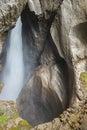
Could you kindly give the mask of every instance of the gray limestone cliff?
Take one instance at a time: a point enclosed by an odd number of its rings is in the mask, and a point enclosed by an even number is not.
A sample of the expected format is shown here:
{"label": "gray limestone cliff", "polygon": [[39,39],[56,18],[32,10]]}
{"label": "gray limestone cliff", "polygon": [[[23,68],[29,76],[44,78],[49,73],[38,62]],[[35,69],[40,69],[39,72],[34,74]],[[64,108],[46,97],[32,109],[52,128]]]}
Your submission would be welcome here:
{"label": "gray limestone cliff", "polygon": [[[24,1],[12,0],[13,1],[5,0],[6,1],[1,0],[0,5],[0,72],[3,68],[2,63],[3,58],[4,42],[7,36],[9,30],[14,27],[18,17],[21,16],[22,26],[22,35],[24,60],[24,64],[25,68],[24,77],[25,82],[26,82],[17,99],[17,103],[20,116],[25,119],[29,122],[35,127],[31,129],[34,130],[65,130],[87,130],[87,53],[86,45],[87,43],[87,1],[85,0],[28,0]],[[2,84],[0,82],[0,92],[2,88]],[[50,123],[44,123],[48,121]]]}

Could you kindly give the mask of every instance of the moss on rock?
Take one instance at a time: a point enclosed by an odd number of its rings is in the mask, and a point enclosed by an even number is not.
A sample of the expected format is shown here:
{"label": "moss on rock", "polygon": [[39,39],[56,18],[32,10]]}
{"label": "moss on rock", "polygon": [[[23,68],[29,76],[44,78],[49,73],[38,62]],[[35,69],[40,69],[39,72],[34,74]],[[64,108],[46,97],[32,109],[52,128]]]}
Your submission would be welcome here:
{"label": "moss on rock", "polygon": [[0,125],[8,120],[8,118],[4,113],[4,111],[0,109]]}
{"label": "moss on rock", "polygon": [[85,91],[87,91],[87,73],[86,72],[82,72],[80,75],[80,80],[83,86]]}
{"label": "moss on rock", "polygon": [[29,130],[33,127],[32,126],[28,124],[28,122],[19,117],[16,105],[14,102],[10,101],[0,101],[0,130]]}

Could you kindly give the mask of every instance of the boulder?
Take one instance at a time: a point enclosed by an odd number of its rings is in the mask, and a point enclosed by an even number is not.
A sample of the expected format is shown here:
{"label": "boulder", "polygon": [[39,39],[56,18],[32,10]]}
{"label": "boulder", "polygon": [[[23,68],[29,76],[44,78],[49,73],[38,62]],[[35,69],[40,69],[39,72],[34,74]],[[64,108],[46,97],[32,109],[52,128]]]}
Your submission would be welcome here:
{"label": "boulder", "polygon": [[0,130],[30,130],[32,128],[31,125],[28,124],[27,121],[26,121],[19,117],[17,108],[16,104],[12,101],[0,101]]}

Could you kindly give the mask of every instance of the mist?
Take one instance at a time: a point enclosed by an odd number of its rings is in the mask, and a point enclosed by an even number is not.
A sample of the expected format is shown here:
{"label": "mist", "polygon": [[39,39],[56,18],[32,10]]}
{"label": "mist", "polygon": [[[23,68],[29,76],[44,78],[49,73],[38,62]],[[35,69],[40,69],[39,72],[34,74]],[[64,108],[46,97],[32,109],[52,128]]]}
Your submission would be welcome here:
{"label": "mist", "polygon": [[23,54],[22,42],[22,38],[21,33],[22,27],[21,18],[19,17],[17,21],[16,26],[10,31],[9,32],[8,36],[6,40],[7,48],[7,52],[5,51],[6,58],[5,59],[3,69],[2,71],[0,80],[4,85],[0,95],[0,99],[3,100],[12,100],[16,101],[17,98],[23,86],[24,72]]}

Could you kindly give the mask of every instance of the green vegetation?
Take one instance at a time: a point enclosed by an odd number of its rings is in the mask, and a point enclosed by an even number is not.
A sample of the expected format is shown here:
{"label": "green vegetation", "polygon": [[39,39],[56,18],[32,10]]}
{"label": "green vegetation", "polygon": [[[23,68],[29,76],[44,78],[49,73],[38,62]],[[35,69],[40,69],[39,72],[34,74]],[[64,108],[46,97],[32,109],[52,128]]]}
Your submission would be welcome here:
{"label": "green vegetation", "polygon": [[28,123],[27,121],[22,119],[22,118],[19,117],[18,112],[16,106],[17,105],[12,102],[5,102],[1,101],[0,112],[0,130],[8,130],[6,129],[11,130],[29,130],[33,127],[29,124]]}
{"label": "green vegetation", "polygon": [[63,119],[64,118],[64,114],[60,114],[60,118]]}
{"label": "green vegetation", "polygon": [[33,127],[29,124],[28,124],[26,120],[21,120],[19,124],[22,128],[24,126],[29,128],[30,129]]}
{"label": "green vegetation", "polygon": [[8,120],[7,116],[5,115],[3,110],[1,108],[0,110],[0,125],[6,121]]}
{"label": "green vegetation", "polygon": [[57,10],[57,8],[55,4],[53,4],[52,7],[52,12],[58,11]]}
{"label": "green vegetation", "polygon": [[85,91],[87,91],[87,73],[86,72],[82,72],[80,75],[80,80],[82,84],[84,87]]}
{"label": "green vegetation", "polygon": [[22,120],[18,123],[18,125],[9,129],[10,130],[23,130],[21,129],[25,130],[29,130],[33,127],[26,122],[28,121]]}
{"label": "green vegetation", "polygon": [[4,113],[4,112],[1,108],[0,110],[0,115],[1,117]]}

